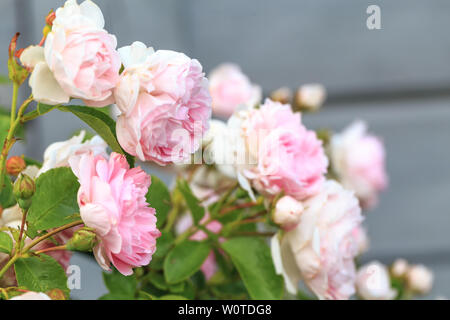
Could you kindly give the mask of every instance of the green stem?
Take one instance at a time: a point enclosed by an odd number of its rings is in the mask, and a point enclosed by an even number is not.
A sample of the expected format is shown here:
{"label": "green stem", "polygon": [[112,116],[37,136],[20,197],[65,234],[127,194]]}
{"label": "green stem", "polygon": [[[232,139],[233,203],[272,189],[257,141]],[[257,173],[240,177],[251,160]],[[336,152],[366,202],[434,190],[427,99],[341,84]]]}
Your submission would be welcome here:
{"label": "green stem", "polygon": [[181,194],[175,188],[175,190],[172,197],[172,202],[173,206],[168,215],[167,221],[165,226],[163,230],[167,232],[170,231],[172,227],[175,222],[182,204],[183,198]]}
{"label": "green stem", "polygon": [[73,222],[55,229],[42,236],[37,238],[34,240],[28,245],[21,250],[15,252],[15,253],[11,258],[3,267],[0,271],[0,279],[1,279],[7,270],[20,258],[24,256],[29,250],[42,241],[43,241],[54,235],[59,232],[63,231],[72,227],[83,224],[83,220],[78,220]]}
{"label": "green stem", "polygon": [[10,127],[12,127],[15,120],[17,103],[18,94],[18,90],[19,88],[18,84],[14,82],[13,85],[13,91],[11,107],[11,114]]}
{"label": "green stem", "polygon": [[20,258],[20,256],[19,254],[15,254],[5,265],[0,271],[0,279],[1,279],[6,271]]}
{"label": "green stem", "polygon": [[76,226],[83,224],[83,223],[82,219],[78,220],[58,228],[54,229],[47,233],[37,238],[30,243],[30,244],[23,248],[22,253],[26,253],[27,252],[36,245],[42,241],[54,235],[55,234],[70,228]]}
{"label": "green stem", "polygon": [[0,193],[3,188],[3,184],[6,171],[5,169],[6,159],[8,155],[10,150],[15,142],[14,135],[17,129],[21,122],[21,118],[28,105],[33,101],[33,97],[31,96],[26,100],[22,104],[19,109],[17,119],[15,115],[16,113],[17,98],[18,92],[18,85],[14,84],[13,95],[11,107],[11,121],[7,136],[4,142],[3,148],[0,157]]}

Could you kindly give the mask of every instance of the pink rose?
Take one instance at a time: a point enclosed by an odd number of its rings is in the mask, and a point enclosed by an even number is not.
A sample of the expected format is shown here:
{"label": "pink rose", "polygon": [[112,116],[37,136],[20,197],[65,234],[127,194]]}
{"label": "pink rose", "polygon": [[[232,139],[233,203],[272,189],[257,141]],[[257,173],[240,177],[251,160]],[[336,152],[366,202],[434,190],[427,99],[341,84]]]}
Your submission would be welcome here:
{"label": "pink rose", "polygon": [[293,113],[289,105],[284,105],[267,99],[260,109],[250,110],[248,116],[243,122],[244,134],[249,151],[250,159],[255,158],[257,163],[256,165],[244,170],[244,174],[259,192],[266,195],[275,195],[282,192],[299,200],[315,195],[320,189],[324,181],[324,175],[327,169],[328,161],[323,150],[322,143],[317,137],[314,131],[307,130],[301,123],[301,117],[299,113]]}
{"label": "pink rose", "polygon": [[212,107],[214,115],[215,114],[222,117],[229,117],[239,105],[244,104],[253,107],[261,101],[261,87],[252,84],[246,75],[242,73],[241,69],[235,64],[226,63],[219,66],[212,71],[209,76],[209,88],[213,101]]}
{"label": "pink rose", "polygon": [[282,239],[276,236],[272,241],[272,254],[277,271],[285,277],[286,287],[291,293],[296,291],[298,281],[303,279],[310,289],[321,299],[347,299],[354,294],[356,276],[354,259],[358,252],[358,245],[354,235],[353,230],[360,225],[363,219],[358,201],[351,191],[347,191],[335,181],[329,180],[323,185],[321,192],[304,203],[305,209],[296,228],[286,233]]}
{"label": "pink rose", "polygon": [[117,135],[120,144],[127,152],[138,157],[143,161],[154,161],[162,165],[188,159],[201,145],[201,138],[207,130],[211,112],[211,98],[208,91],[208,82],[202,71],[202,67],[198,61],[178,52],[164,50],[160,50],[154,53],[143,44],[135,41],[131,46],[119,49],[125,69],[121,76],[115,92],[116,103],[122,113],[119,117],[117,123]]}
{"label": "pink rose", "polygon": [[363,121],[358,121],[351,125],[341,133],[333,136],[330,145],[331,162],[334,170],[338,176],[341,183],[347,188],[355,191],[356,195],[361,200],[361,205],[365,208],[370,208],[377,204],[378,193],[387,187],[388,179],[385,166],[385,152],[383,144],[377,137],[367,134],[367,126]]}
{"label": "pink rose", "polygon": [[119,77],[119,72],[121,65],[119,54],[116,50],[117,42],[116,38],[104,30],[104,19],[101,10],[92,1],[86,0],[79,6],[75,0],[68,0],[63,7],[57,9],[51,32],[47,36],[44,48],[33,46],[24,51],[21,57],[22,63],[30,69],[34,69],[29,81],[35,100],[50,104],[68,103],[71,97],[82,99],[87,105],[99,107],[105,106],[114,102],[113,95],[113,90]]}
{"label": "pink rose", "polygon": [[139,168],[130,168],[124,156],[113,152],[108,160],[100,156],[95,156],[88,154],[72,157],[69,162],[73,171],[80,183],[80,188],[78,192],[78,202],[80,209],[80,214],[86,226],[93,228],[101,242],[94,249],[94,254],[101,267],[108,271],[111,262],[124,276],[133,274],[132,268],[148,265],[156,248],[156,240],[161,234],[156,225],[155,209],[151,208],[146,201],[146,195],[151,182],[150,176]]}

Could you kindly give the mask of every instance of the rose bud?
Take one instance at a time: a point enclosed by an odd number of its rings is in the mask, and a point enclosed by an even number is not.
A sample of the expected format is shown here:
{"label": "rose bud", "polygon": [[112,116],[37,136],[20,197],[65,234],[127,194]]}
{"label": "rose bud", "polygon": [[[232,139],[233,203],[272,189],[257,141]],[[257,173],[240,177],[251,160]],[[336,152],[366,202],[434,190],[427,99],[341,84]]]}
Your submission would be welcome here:
{"label": "rose bud", "polygon": [[273,215],[273,221],[284,229],[290,230],[298,224],[300,220],[301,215],[303,211],[303,206],[300,202],[289,196],[283,196],[277,203]]}
{"label": "rose bud", "polygon": [[17,200],[19,205],[23,209],[28,209],[31,204],[31,198],[35,191],[35,184],[32,178],[25,174],[20,174],[20,175],[15,182],[13,188],[13,193]]}
{"label": "rose bud", "polygon": [[391,267],[391,272],[392,276],[400,278],[403,277],[407,274],[409,267],[409,266],[408,262],[404,259],[399,259],[395,260]]}
{"label": "rose bud", "polygon": [[407,282],[410,289],[414,292],[421,294],[426,294],[431,290],[433,282],[433,274],[431,270],[426,267],[422,265],[412,265],[407,274]]}
{"label": "rose bud", "polygon": [[274,101],[275,101],[279,102],[283,104],[287,104],[291,102],[293,94],[291,89],[287,87],[282,87],[276,90],[271,93],[270,98]]}
{"label": "rose bud", "polygon": [[295,98],[295,103],[300,109],[308,111],[317,111],[323,104],[326,98],[326,90],[322,85],[318,84],[308,84],[302,86],[297,90]]}
{"label": "rose bud", "polygon": [[6,163],[6,170],[8,174],[13,176],[17,176],[26,168],[26,164],[23,158],[19,156],[13,156],[8,159]]}
{"label": "rose bud", "polygon": [[357,274],[356,283],[356,288],[359,296],[365,300],[391,300],[395,298],[398,292],[391,287],[391,283],[388,271],[386,267],[382,264],[376,261],[368,264],[359,269]]}
{"label": "rose bud", "polygon": [[92,229],[88,228],[82,228],[74,232],[73,236],[66,244],[67,250],[78,251],[85,251],[90,252],[96,245],[98,241],[96,234]]}

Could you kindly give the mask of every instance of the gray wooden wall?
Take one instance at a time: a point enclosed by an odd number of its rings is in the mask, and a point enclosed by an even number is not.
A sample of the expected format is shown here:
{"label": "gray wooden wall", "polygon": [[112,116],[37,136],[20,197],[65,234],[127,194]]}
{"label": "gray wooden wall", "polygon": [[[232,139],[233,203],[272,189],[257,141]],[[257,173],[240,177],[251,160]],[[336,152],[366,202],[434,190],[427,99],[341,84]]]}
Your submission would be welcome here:
{"label": "gray wooden wall", "polygon": [[[383,137],[387,147],[390,188],[382,197],[379,208],[367,215],[366,223],[372,242],[370,252],[365,255],[365,260],[378,259],[387,263],[399,256],[429,265],[436,272],[436,284],[430,298],[440,295],[450,297],[450,40],[447,33],[450,29],[450,2],[445,0],[428,1],[424,0],[369,1],[362,0],[98,0],[106,18],[107,30],[117,35],[120,47],[138,39],[154,47],[182,51],[199,60],[207,71],[223,61],[237,62],[255,82],[262,85],[265,92],[284,85],[294,87],[305,82],[320,82],[327,86],[330,96],[323,113],[303,118],[311,128],[327,126],[340,129],[357,117],[368,120],[373,131]],[[5,74],[8,39],[18,30],[22,33],[22,46],[39,41],[45,16],[49,9],[61,6],[63,0],[0,0],[1,31],[0,36],[0,73]],[[35,122],[29,130],[27,143],[15,149],[16,153],[25,153],[39,158],[47,145],[55,140],[64,139],[80,127],[81,123],[69,115],[55,112],[44,119]],[[95,298],[105,291],[98,266],[77,255],[72,262],[82,266],[82,290],[74,290],[74,297]],[[375,3],[381,7],[381,30],[368,30],[366,26],[366,7]],[[0,105],[9,104],[9,91],[0,87]]]}

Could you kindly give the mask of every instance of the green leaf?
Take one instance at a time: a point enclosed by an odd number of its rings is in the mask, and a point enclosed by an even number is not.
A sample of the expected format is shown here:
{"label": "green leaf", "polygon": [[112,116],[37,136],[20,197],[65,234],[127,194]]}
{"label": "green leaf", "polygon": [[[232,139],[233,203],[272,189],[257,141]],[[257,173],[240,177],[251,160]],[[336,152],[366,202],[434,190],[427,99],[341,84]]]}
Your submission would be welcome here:
{"label": "green leaf", "polygon": [[163,231],[160,236],[157,240],[157,248],[154,254],[153,253],[153,258],[162,258],[166,256],[168,251],[171,247],[174,240],[172,233]]}
{"label": "green leaf", "polygon": [[262,240],[257,238],[243,237],[238,238],[233,238],[221,244],[222,248],[230,256],[232,261],[236,267],[252,299],[268,300],[281,299],[283,294],[283,282],[282,277],[276,274],[272,260],[270,250],[266,243]]}
{"label": "green leaf", "polygon": [[186,240],[171,250],[164,261],[164,272],[167,283],[175,283],[180,282],[188,278],[197,271],[198,271],[212,249],[207,242],[194,241]]}
{"label": "green leaf", "polygon": [[205,209],[201,204],[200,202],[195,196],[190,188],[188,183],[184,180],[178,180],[177,183],[177,189],[180,191],[184,198],[189,209],[190,210],[193,217],[194,224],[197,225],[199,222],[203,217],[205,213]]}
{"label": "green leaf", "polygon": [[63,268],[56,260],[49,256],[42,253],[39,257],[35,256],[27,258],[21,258],[16,261],[14,266],[18,284],[19,286],[23,286],[32,291],[41,292],[47,292],[53,289],[61,289],[68,298],[69,290],[67,286],[67,279],[66,274]]}
{"label": "green leaf", "polygon": [[115,269],[110,273],[103,272],[103,278],[106,286],[109,290],[111,294],[115,295],[119,295],[123,297],[134,298],[135,296],[137,285],[135,274],[129,276],[125,276]]}
{"label": "green leaf", "polygon": [[0,252],[7,253],[5,254],[10,254],[13,248],[13,242],[10,236],[10,235],[5,232],[0,232]]}
{"label": "green leaf", "polygon": [[152,175],[151,180],[152,181],[147,194],[146,198],[151,207],[155,208],[156,212],[157,222],[157,227],[160,228],[164,223],[171,208],[171,196],[169,191],[165,184],[157,177]]}
{"label": "green leaf", "polygon": [[36,230],[45,230],[61,226],[79,219],[76,215],[79,211],[77,200],[77,194],[79,187],[77,179],[70,168],[64,167],[49,170],[38,177],[36,181],[36,192],[32,198],[32,203],[27,216],[27,220],[31,226]]}
{"label": "green leaf", "polygon": [[3,180],[4,185],[0,193],[0,206],[5,209],[10,207],[16,204],[16,202],[15,198],[13,194],[13,186],[11,181],[9,177],[8,176],[4,176],[4,182]]}
{"label": "green leaf", "polygon": [[134,165],[134,158],[123,150],[117,140],[116,133],[116,124],[114,120],[104,112],[89,107],[83,106],[78,106],[70,105],[57,108],[60,110],[67,112],[71,112],[83,121],[99,134],[111,148],[115,152],[126,155],[129,163],[132,168]]}

